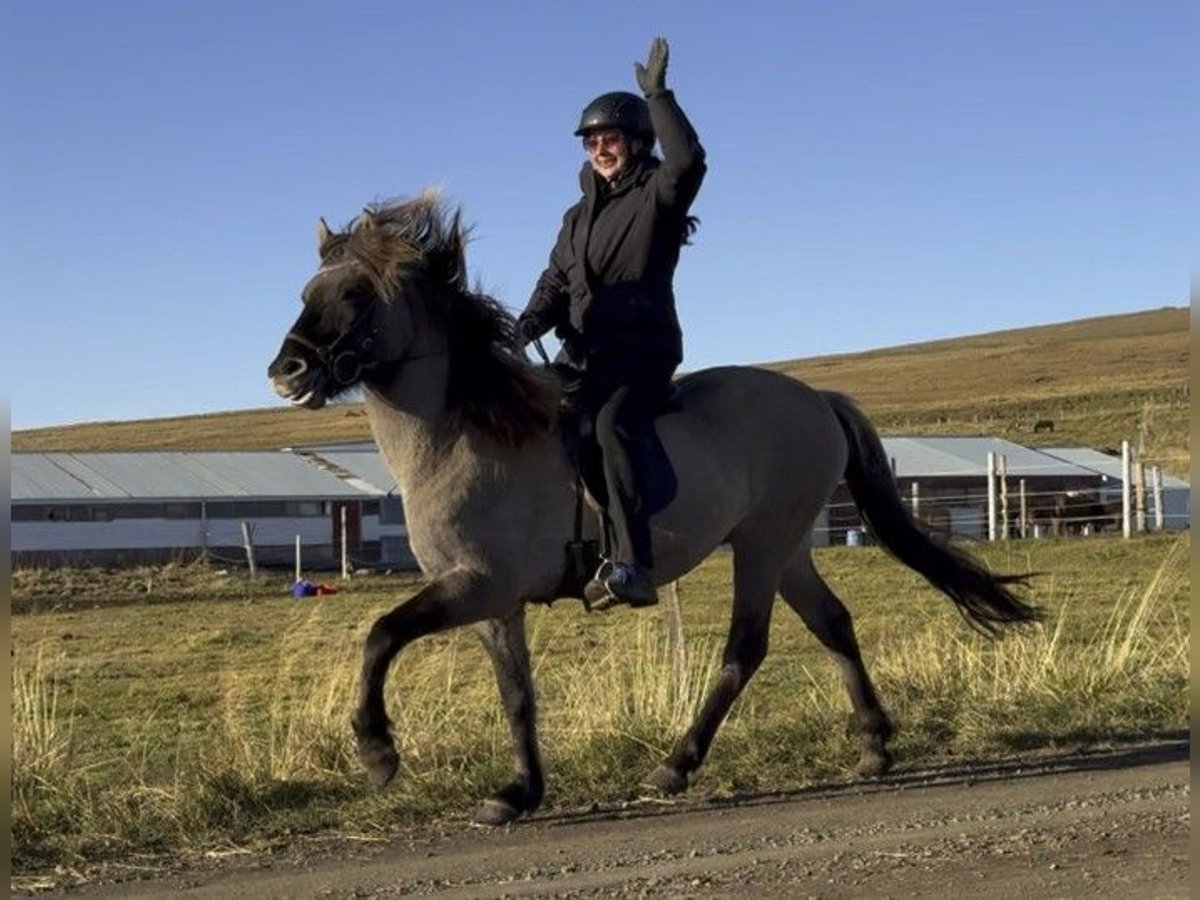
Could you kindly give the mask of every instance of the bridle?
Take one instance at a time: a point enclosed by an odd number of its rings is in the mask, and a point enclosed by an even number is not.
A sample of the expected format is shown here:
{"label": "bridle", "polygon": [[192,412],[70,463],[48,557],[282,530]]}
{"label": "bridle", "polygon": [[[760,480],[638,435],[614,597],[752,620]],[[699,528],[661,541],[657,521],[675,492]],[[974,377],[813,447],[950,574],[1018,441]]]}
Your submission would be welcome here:
{"label": "bridle", "polygon": [[287,333],[285,341],[291,341],[309,350],[329,375],[331,379],[341,387],[347,387],[359,381],[365,372],[379,365],[383,361],[365,357],[373,348],[379,332],[378,325],[362,333],[364,323],[372,313],[369,308],[359,313],[352,322],[350,328],[325,347],[320,347],[294,330]]}
{"label": "bridle", "polygon": [[366,309],[359,313],[352,322],[350,328],[325,347],[321,347],[294,330],[288,332],[284,340],[296,343],[310,351],[335,383],[342,388],[350,387],[361,380],[365,373],[384,365],[398,365],[409,361],[446,355],[445,349],[408,350],[396,357],[388,359],[370,358],[366,356],[374,347],[380,329],[377,325],[362,333],[364,322],[370,317],[371,309]]}

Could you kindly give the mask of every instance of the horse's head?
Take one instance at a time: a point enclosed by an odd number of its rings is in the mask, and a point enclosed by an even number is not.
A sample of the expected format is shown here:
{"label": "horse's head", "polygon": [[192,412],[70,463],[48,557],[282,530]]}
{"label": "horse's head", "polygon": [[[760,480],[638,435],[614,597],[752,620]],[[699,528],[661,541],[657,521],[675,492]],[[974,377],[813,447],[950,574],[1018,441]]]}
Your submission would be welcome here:
{"label": "horse's head", "polygon": [[275,392],[295,404],[315,409],[357,385],[382,377],[407,360],[446,352],[446,334],[443,328],[432,327],[430,298],[449,289],[461,290],[464,277],[463,238],[457,215],[445,216],[434,194],[426,194],[413,201],[369,206],[344,232],[332,232],[322,218],[318,226],[320,266],[302,291],[303,309],[283,340],[282,348],[267,370]]}

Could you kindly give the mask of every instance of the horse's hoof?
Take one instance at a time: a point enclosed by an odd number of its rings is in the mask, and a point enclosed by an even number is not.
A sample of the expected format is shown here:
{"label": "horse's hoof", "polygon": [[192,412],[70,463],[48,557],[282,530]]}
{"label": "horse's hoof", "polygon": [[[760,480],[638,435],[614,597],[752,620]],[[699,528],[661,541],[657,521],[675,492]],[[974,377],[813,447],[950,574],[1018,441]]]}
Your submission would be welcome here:
{"label": "horse's hoof", "polygon": [[472,821],[474,825],[489,827],[497,827],[506,825],[517,819],[521,814],[521,810],[511,803],[501,798],[488,798],[482,802]]}
{"label": "horse's hoof", "polygon": [[664,764],[659,766],[639,784],[639,788],[644,796],[656,797],[676,795],[686,790],[688,786],[687,776],[670,766]]}
{"label": "horse's hoof", "polygon": [[396,774],[399,766],[399,757],[390,741],[376,739],[362,743],[359,748],[359,759],[367,771],[371,783],[377,788],[381,789],[387,786]]}
{"label": "horse's hoof", "polygon": [[857,765],[855,771],[861,777],[873,778],[882,776],[891,770],[894,764],[894,757],[888,750],[864,752]]}

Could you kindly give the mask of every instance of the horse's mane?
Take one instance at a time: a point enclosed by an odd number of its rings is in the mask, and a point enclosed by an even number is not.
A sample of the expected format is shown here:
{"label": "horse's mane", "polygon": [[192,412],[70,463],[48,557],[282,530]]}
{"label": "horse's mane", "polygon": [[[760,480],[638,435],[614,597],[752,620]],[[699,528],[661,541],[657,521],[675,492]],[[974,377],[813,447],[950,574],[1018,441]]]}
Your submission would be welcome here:
{"label": "horse's mane", "polygon": [[468,237],[458,209],[448,210],[436,191],[426,191],[415,199],[382,201],[368,205],[346,231],[329,237],[334,242],[323,255],[350,258],[369,274],[378,295],[388,302],[393,301],[402,282],[419,276],[424,288],[421,293],[434,323],[446,331],[449,352],[447,403],[452,413],[505,445],[518,446],[547,431],[555,421],[560,392],[557,377],[527,362],[516,338],[515,318],[498,301],[477,289],[468,289],[464,247]]}

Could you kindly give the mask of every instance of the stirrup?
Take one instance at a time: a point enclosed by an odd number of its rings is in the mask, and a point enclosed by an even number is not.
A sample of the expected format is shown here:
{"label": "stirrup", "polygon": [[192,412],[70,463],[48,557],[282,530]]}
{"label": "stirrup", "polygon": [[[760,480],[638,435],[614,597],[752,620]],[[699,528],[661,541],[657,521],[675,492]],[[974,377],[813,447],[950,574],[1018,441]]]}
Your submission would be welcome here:
{"label": "stirrup", "polygon": [[[658,604],[658,598],[653,581],[646,569],[638,565],[608,564],[607,569],[603,564],[597,572],[597,576],[584,591],[590,609],[605,610],[617,605],[627,605],[633,608],[643,608]],[[635,590],[625,590],[638,587],[641,591]]]}
{"label": "stirrup", "polygon": [[589,611],[607,609],[615,598],[606,583],[614,568],[612,561],[603,558],[593,577],[584,587],[583,591],[585,608]]}

